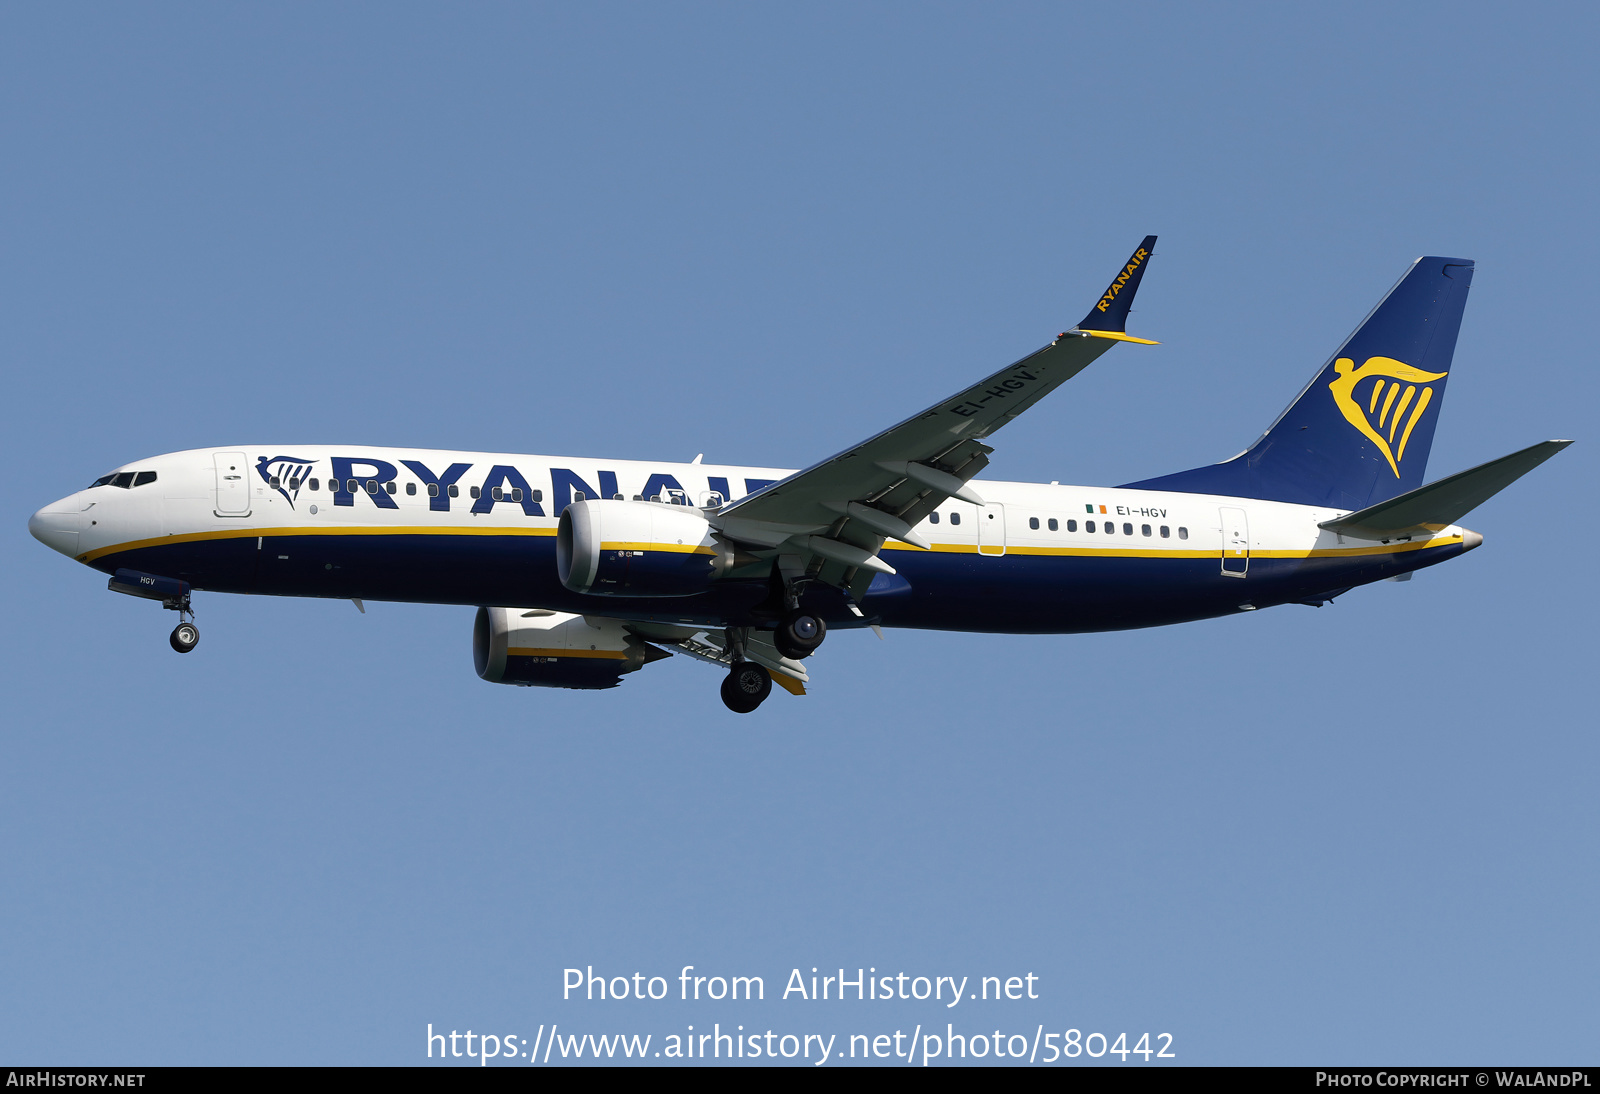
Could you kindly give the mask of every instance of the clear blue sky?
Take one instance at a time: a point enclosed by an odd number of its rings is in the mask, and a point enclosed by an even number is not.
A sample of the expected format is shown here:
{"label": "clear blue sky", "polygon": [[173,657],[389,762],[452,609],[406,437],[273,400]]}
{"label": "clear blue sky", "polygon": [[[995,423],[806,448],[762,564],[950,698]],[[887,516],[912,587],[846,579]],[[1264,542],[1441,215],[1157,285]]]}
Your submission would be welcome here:
{"label": "clear blue sky", "polygon": [[[4,359],[0,558],[8,581],[0,822],[0,1057],[12,1063],[415,1063],[435,1030],[681,1033],[686,1026],[872,1035],[916,1026],[1172,1033],[1182,1063],[1594,1063],[1600,1043],[1600,836],[1594,684],[1596,99],[1594,8],[1578,4],[1164,5],[102,5],[10,7],[0,44],[0,314]],[[1473,555],[1316,611],[1298,606],[1156,631],[1069,637],[838,634],[815,659],[813,692],[739,719],[721,708],[712,668],[674,658],[599,694],[494,687],[471,672],[471,609],[200,596],[201,648],[183,659],[166,648],[170,617],[30,539],[27,515],[124,461],[192,446],[347,442],[802,466],[1038,347],[1083,312],[1144,233],[1162,237],[1129,328],[1164,345],[1116,350],[998,437],[991,477],[1114,484],[1228,457],[1248,445],[1417,254],[1468,256],[1479,263],[1430,466],[1434,478],[1552,436],[1580,443],[1467,519],[1487,540]],[[1037,974],[1038,1001],[811,1005],[774,999],[793,967],[965,976]],[[563,1003],[563,967],[674,977],[685,966],[767,978],[763,1004]]]}

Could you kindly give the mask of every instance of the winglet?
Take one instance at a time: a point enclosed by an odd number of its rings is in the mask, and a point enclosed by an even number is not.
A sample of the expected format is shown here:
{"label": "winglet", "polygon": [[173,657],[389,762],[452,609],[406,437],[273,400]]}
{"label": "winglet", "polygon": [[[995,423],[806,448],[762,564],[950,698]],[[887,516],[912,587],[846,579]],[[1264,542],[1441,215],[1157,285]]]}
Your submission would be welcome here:
{"label": "winglet", "polygon": [[[1129,310],[1156,242],[1156,236],[1150,235],[1145,238],[1110,284],[1100,299],[1076,329],[1093,334],[1104,332],[1123,335]],[[1146,341],[1137,339],[1126,338],[1117,340]]]}

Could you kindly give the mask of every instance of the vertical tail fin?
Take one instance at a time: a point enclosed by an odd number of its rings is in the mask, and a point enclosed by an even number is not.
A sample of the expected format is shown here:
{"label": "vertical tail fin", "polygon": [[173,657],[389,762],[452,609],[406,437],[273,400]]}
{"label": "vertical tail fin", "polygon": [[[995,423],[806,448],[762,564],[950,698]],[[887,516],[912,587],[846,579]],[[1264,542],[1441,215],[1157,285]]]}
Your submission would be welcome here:
{"label": "vertical tail fin", "polygon": [[1357,510],[1421,486],[1474,267],[1471,260],[1431,256],[1419,258],[1253,447],[1230,461],[1126,485],[1131,487],[1246,497]]}

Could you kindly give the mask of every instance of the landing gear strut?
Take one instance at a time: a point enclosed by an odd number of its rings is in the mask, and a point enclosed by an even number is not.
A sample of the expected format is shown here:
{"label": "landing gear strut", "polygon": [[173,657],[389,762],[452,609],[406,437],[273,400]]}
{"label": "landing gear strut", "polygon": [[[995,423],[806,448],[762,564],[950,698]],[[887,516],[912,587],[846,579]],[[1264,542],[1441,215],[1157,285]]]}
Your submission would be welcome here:
{"label": "landing gear strut", "polygon": [[189,653],[197,646],[199,639],[199,632],[194,620],[194,614],[189,593],[185,591],[180,597],[170,598],[163,601],[163,608],[180,612],[180,621],[171,634],[169,640],[172,649],[179,653]]}
{"label": "landing gear strut", "polygon": [[164,609],[177,611],[181,620],[171,633],[169,642],[173,650],[179,653],[190,653],[199,643],[199,632],[194,620],[191,598],[188,586],[184,583],[179,594],[165,597],[161,602]]}

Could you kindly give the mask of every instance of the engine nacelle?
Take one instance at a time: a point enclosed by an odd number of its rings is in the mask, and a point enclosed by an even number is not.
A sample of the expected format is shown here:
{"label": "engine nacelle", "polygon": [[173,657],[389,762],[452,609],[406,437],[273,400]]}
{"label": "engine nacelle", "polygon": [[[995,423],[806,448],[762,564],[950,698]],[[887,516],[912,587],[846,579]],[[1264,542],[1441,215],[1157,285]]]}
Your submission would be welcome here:
{"label": "engine nacelle", "polygon": [[743,555],[719,540],[703,514],[693,508],[653,502],[617,500],[576,501],[561,514],[557,542],[558,577],[569,590],[586,594],[644,597],[672,597],[698,594],[745,559]]}
{"label": "engine nacelle", "polygon": [[480,678],[495,683],[580,689],[603,689],[619,685],[621,676],[671,655],[625,631],[620,622],[550,611],[480,606],[475,622],[473,640],[474,664]]}

